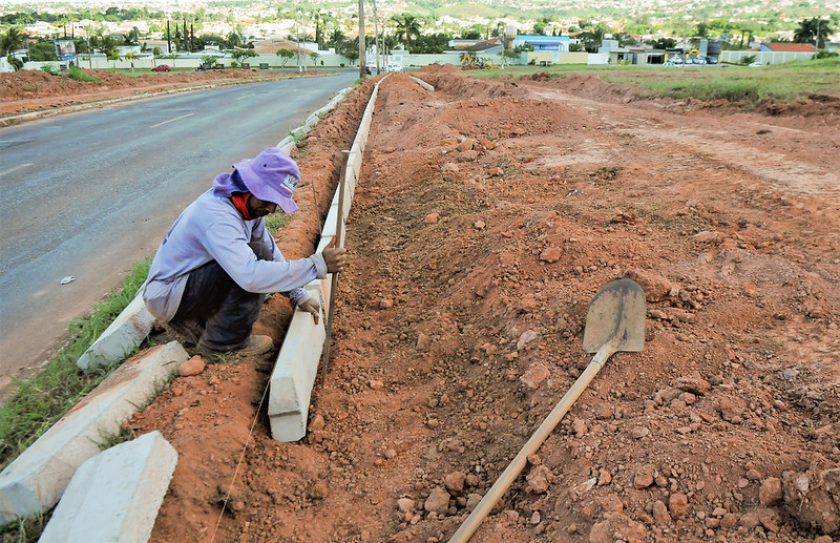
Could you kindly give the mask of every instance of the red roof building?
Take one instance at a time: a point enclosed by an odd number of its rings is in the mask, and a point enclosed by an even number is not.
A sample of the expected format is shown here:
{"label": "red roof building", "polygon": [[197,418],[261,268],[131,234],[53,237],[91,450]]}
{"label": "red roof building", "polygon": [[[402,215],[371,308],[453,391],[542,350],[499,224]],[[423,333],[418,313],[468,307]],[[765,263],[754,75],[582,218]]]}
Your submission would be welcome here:
{"label": "red roof building", "polygon": [[806,53],[816,53],[817,51],[816,47],[812,44],[804,43],[768,42],[770,43],[762,43],[759,50],[766,52],[783,52]]}

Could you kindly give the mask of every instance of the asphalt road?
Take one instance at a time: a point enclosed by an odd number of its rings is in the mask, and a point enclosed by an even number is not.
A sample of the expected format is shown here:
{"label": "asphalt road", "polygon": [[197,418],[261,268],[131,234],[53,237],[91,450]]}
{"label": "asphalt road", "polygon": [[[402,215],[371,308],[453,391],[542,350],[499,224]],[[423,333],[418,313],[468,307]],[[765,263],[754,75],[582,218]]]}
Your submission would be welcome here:
{"label": "asphalt road", "polygon": [[[118,285],[132,265],[155,251],[163,235],[181,210],[210,186],[216,174],[230,169],[231,164],[276,143],[358,76],[350,72],[332,76],[249,84],[148,100],[91,112],[64,115],[0,130],[0,327],[0,389],[23,370],[30,371],[44,362],[65,332],[69,321],[91,309],[95,302]],[[58,283],[64,276],[74,276],[76,281],[63,286]]]}

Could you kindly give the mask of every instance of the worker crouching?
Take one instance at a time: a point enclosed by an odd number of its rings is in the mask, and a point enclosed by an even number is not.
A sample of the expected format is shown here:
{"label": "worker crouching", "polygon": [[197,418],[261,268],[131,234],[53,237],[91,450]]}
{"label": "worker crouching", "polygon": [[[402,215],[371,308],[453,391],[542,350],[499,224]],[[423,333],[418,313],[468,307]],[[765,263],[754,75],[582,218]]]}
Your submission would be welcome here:
{"label": "worker crouching", "polygon": [[199,352],[262,354],[274,348],[270,337],[250,334],[266,294],[277,292],[285,293],[294,304],[318,318],[321,306],[302,287],[313,280],[344,269],[346,255],[344,249],[330,248],[306,258],[286,261],[265,226],[264,217],[280,208],[285,214],[297,211],[293,194],[302,177],[294,160],[273,146],[253,158],[242,160],[233,166],[233,172],[218,175],[212,188],[199,197],[183,211],[167,233],[153,260],[142,293],[146,306],[154,316],[183,337],[187,346],[196,346]]}

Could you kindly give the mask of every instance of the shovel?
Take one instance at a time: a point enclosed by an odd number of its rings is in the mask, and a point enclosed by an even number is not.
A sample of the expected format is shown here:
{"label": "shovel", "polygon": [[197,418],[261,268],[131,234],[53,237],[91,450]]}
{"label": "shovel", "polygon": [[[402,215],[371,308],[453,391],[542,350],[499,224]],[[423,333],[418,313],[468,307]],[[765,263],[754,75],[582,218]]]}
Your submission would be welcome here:
{"label": "shovel", "polygon": [[591,362],[496,481],[464,522],[450,539],[448,543],[463,543],[468,541],[489,513],[526,466],[528,456],[535,453],[611,356],[617,352],[641,352],[644,346],[646,306],[644,290],[632,280],[625,278],[607,283],[593,298],[588,310],[583,345],[586,353],[596,353]]}

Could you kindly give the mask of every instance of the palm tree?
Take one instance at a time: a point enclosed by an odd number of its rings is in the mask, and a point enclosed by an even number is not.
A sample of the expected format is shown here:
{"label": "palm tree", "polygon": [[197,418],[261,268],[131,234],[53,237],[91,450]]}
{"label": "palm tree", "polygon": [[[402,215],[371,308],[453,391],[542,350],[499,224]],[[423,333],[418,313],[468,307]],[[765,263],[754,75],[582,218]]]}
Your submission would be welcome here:
{"label": "palm tree", "polygon": [[800,21],[799,26],[794,33],[794,42],[799,43],[816,43],[817,48],[824,48],[825,42],[829,36],[833,34],[834,30],[830,26],[830,21],[825,21],[817,17],[810,19],[804,19]]}
{"label": "palm tree", "polygon": [[392,16],[392,20],[396,23],[396,34],[397,38],[404,43],[406,50],[408,50],[412,39],[420,36],[420,22],[415,16],[408,14],[398,15]]}
{"label": "palm tree", "polygon": [[5,56],[10,54],[19,49],[26,47],[26,36],[21,31],[19,27],[14,26],[9,28],[7,32],[0,37],[0,55]]}

